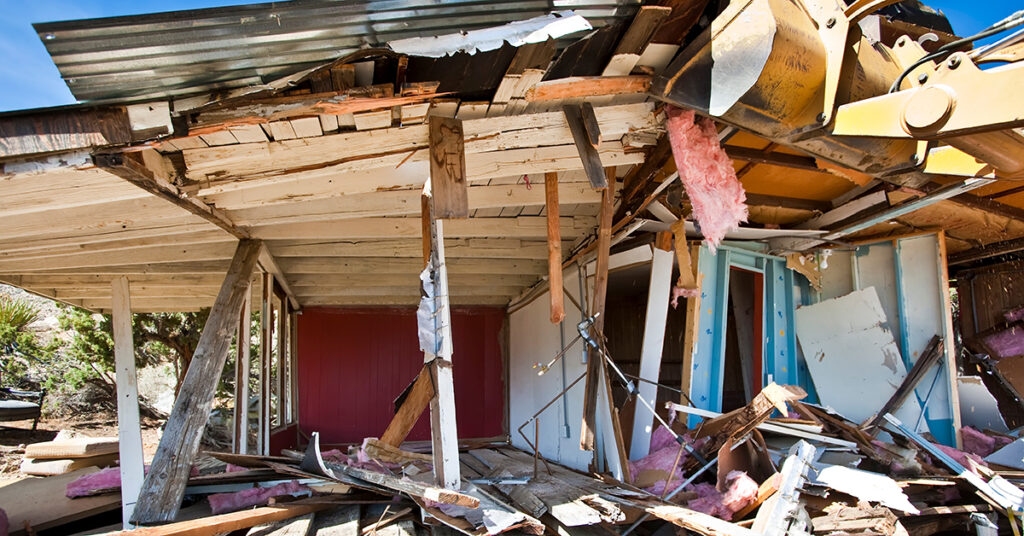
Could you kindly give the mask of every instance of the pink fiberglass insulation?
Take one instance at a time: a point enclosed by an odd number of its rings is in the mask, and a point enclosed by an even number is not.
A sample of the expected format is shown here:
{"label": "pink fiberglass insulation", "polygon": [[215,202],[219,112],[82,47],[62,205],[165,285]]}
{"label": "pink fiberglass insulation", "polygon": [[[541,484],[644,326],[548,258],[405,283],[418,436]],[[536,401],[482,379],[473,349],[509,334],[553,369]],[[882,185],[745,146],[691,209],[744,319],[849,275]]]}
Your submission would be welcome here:
{"label": "pink fiberglass insulation", "polygon": [[120,488],[121,480],[120,467],[111,467],[82,476],[68,483],[66,487],[66,497],[71,498],[90,496],[99,490],[114,489]]}
{"label": "pink fiberglass insulation", "polygon": [[[121,481],[120,468],[116,466],[106,468],[99,471],[82,476],[72,481],[67,484],[65,493],[68,498],[84,497],[94,495],[98,492],[105,490],[110,490],[119,489],[121,485]],[[200,474],[198,467],[192,466],[190,470],[190,476],[194,477]],[[144,467],[144,473],[148,473],[149,464]]]}
{"label": "pink fiberglass insulation", "polygon": [[996,449],[996,439],[987,435],[970,426],[965,426],[961,428],[962,443],[964,452],[976,455],[980,457],[985,457],[993,453]]}
{"label": "pink fiberglass insulation", "polygon": [[997,360],[1012,357],[1024,355],[1024,327],[1020,324],[1014,324],[1013,326],[986,336],[982,339],[986,347],[995,355],[990,356]]}
{"label": "pink fiberglass insulation", "polygon": [[239,472],[248,471],[248,468],[228,463],[226,467],[224,472],[226,473]]}
{"label": "pink fiberglass insulation", "polygon": [[673,434],[665,427],[659,425],[651,435],[650,447],[649,452],[655,452],[670,446],[678,447],[678,445]]}
{"label": "pink fiberglass insulation", "polygon": [[669,105],[666,109],[667,118],[666,123],[671,148],[680,178],[693,207],[695,217],[712,253],[728,231],[736,228],[748,219],[748,209],[745,203],[745,193],[736,175],[732,162],[721,145],[713,122],[705,117],[698,118],[692,110],[686,110]]}
{"label": "pink fiberglass insulation", "polygon": [[266,504],[270,498],[285,495],[292,495],[311,491],[308,487],[293,480],[267,488],[255,487],[232,493],[224,493],[209,495],[208,500],[213,514],[219,514],[236,511],[245,508]]}
{"label": "pink fiberglass insulation", "polygon": [[[686,464],[688,453],[684,450],[677,465],[674,466],[681,447],[672,438],[669,444],[640,459],[629,462],[630,473],[636,485],[651,493],[659,496],[663,494],[667,484],[673,488],[677,487],[685,481],[686,477],[682,469]],[[703,444],[707,442],[707,438],[702,438],[694,442],[687,441],[695,450],[699,450]],[[670,471],[672,472],[671,483],[667,482]],[[652,451],[654,446],[653,435],[652,437]]]}
{"label": "pink fiberglass insulation", "polygon": [[973,461],[974,463],[983,467],[988,467],[987,463],[978,456],[974,454],[969,453],[944,445],[932,443],[933,445],[950,457],[954,459],[958,463],[969,470],[973,470],[973,465],[968,460]]}
{"label": "pink fiberglass insulation", "polygon": [[1003,315],[1006,321],[1010,323],[1018,322],[1024,320],[1024,307],[1019,307],[1006,312]]}
{"label": "pink fiberglass insulation", "polygon": [[692,488],[699,496],[686,505],[690,509],[714,516],[727,521],[731,521],[734,514],[754,502],[758,495],[759,485],[743,471],[734,470],[729,472],[726,477],[727,490],[723,493],[719,491],[712,484],[700,483]]}

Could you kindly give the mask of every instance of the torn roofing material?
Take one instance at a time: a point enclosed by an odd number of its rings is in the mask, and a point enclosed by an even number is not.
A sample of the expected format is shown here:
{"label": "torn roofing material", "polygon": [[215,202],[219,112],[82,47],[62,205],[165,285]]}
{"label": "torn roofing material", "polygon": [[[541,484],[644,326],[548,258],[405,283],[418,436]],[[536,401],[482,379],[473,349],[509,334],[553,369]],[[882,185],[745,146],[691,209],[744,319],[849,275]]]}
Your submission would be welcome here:
{"label": "torn roofing material", "polygon": [[335,59],[360,48],[412,37],[426,37],[487,28],[570,9],[597,27],[629,19],[641,3],[637,0],[573,0],[505,2],[493,0],[426,2],[419,0],[365,0],[341,2],[320,0],[305,2],[280,2],[130,16],[34,24],[36,31],[76,99],[84,101],[112,99],[136,99],[193,94],[261,84]]}
{"label": "torn roofing material", "polygon": [[391,49],[401,54],[434,57],[441,57],[461,52],[472,54],[478,51],[484,52],[497,49],[506,42],[516,47],[527,44],[543,42],[549,39],[555,39],[578,32],[593,29],[592,25],[583,17],[571,11],[564,11],[513,22],[500,26],[465,32],[457,32],[439,36],[406,38],[389,42]]}

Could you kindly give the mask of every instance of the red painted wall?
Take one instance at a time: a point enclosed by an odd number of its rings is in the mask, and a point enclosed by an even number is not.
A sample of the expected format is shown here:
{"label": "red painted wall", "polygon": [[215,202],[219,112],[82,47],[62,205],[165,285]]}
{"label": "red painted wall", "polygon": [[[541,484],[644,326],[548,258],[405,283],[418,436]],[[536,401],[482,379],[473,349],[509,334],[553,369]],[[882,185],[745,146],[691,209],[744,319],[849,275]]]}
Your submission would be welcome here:
{"label": "red painted wall", "polygon": [[[358,442],[367,437],[380,437],[393,416],[394,400],[417,375],[423,364],[423,355],[418,346],[415,310],[394,308],[306,308],[298,318],[298,342],[299,422],[303,433],[320,432],[322,443]],[[505,315],[501,308],[454,308],[452,316],[454,352],[453,358],[459,438],[493,437],[503,434],[504,402],[504,370],[500,334]],[[425,440],[430,438],[428,411],[409,434],[408,440]]]}

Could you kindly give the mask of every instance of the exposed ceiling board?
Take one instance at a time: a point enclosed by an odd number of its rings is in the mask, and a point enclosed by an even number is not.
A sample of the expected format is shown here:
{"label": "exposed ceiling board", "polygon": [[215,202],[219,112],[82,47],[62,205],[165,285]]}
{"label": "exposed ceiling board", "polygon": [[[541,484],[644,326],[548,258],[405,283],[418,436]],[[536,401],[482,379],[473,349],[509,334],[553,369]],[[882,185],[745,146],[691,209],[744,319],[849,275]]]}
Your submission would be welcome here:
{"label": "exposed ceiling board", "polygon": [[847,180],[829,173],[804,170],[764,164],[757,164],[740,179],[745,190],[752,193],[825,201],[829,201],[839,196],[854,186]]}
{"label": "exposed ceiling board", "polygon": [[[943,229],[948,235],[975,242],[975,246],[989,244],[1024,237],[1024,222],[966,207],[949,200],[944,200],[899,217],[898,222],[916,230],[929,229]],[[864,230],[846,238],[846,240],[857,240],[872,236],[888,235],[894,226],[887,222]],[[909,194],[894,192],[889,195],[892,202],[898,202],[911,198]],[[967,248],[961,248],[959,244],[947,243],[947,253],[952,254]]]}

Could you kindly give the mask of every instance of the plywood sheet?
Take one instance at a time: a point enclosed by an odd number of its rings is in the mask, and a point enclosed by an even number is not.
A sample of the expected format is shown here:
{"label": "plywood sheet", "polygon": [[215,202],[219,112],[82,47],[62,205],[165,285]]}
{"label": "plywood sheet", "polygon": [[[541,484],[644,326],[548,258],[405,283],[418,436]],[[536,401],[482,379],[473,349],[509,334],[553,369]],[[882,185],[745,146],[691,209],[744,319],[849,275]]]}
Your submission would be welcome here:
{"label": "plywood sheet", "polygon": [[[873,286],[846,295],[797,309],[795,316],[797,337],[805,357],[808,369],[822,403],[831,407],[846,417],[858,422],[866,421],[892,396],[906,375],[906,370],[898,347],[887,325],[887,318]],[[916,423],[921,408],[911,400],[893,413],[905,423]]]}
{"label": "plywood sheet", "polygon": [[65,498],[65,491],[68,483],[84,475],[99,471],[94,466],[63,475],[43,478],[32,478],[13,482],[0,487],[0,503],[7,514],[11,531],[9,536],[18,536],[25,533],[26,523],[37,531],[65,524],[101,513],[120,509],[120,493],[115,493],[75,499]]}

